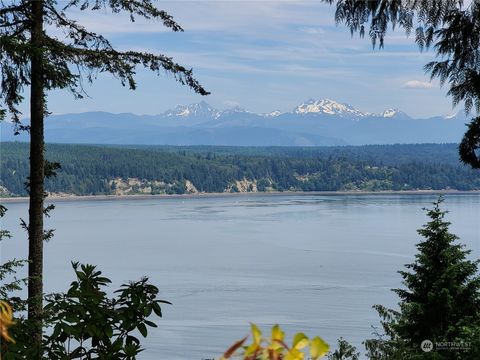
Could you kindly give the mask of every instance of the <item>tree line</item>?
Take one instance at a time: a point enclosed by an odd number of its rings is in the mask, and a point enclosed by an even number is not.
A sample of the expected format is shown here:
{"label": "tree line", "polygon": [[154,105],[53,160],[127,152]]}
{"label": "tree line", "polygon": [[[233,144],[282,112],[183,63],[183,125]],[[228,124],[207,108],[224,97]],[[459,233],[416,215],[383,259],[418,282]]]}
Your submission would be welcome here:
{"label": "tree line", "polygon": [[[213,192],[238,191],[235,183],[244,179],[255,183],[257,191],[332,191],[351,190],[368,191],[391,190],[439,190],[443,189],[480,190],[480,173],[461,164],[456,157],[456,144],[386,145],[351,147],[287,148],[169,147],[126,147],[48,144],[46,148],[48,157],[52,163],[59,162],[62,168],[56,170],[57,176],[46,179],[46,191],[79,195],[96,195],[115,194],[116,187],[112,180],[133,178],[149,182],[151,194],[182,194],[186,192],[186,180],[190,181],[199,192]],[[2,149],[0,185],[7,189],[10,195],[26,195],[25,180],[28,175],[28,143],[2,143]],[[163,182],[165,186],[152,185],[152,182]]]}

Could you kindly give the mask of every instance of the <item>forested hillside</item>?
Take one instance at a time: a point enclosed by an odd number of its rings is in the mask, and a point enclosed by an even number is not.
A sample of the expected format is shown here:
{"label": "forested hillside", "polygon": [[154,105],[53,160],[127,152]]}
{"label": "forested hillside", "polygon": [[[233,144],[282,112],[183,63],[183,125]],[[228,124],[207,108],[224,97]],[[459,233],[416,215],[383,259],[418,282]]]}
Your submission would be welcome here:
{"label": "forested hillside", "polygon": [[[48,144],[47,149],[47,159],[62,164],[55,177],[47,180],[48,192],[81,195],[118,194],[177,194],[203,192],[296,191],[329,191],[352,190],[364,191],[434,189],[480,190],[480,171],[472,170],[458,162],[457,148],[455,144],[388,145],[349,147],[308,147],[304,148],[264,147],[134,147]],[[28,143],[1,143],[1,191],[3,196],[27,195],[24,186],[28,171]]]}

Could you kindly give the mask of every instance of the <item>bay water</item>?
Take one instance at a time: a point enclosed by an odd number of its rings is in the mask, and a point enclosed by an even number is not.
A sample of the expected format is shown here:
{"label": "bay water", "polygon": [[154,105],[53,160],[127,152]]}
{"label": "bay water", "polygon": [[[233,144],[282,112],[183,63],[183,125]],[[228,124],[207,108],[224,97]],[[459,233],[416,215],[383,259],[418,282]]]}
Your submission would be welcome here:
{"label": "bay water", "polygon": [[[148,338],[142,343],[146,348],[139,358],[146,360],[207,359],[218,358],[228,346],[248,333],[251,321],[266,331],[277,322],[291,335],[300,330],[310,336],[319,335],[332,345],[341,336],[363,351],[362,341],[370,337],[380,322],[372,304],[382,304],[395,309],[398,299],[390,289],[401,287],[401,278],[397,271],[414,259],[415,244],[422,239],[415,231],[429,220],[422,208],[429,207],[438,196],[429,194],[407,195],[329,195],[289,194],[271,195],[111,200],[58,201],[46,226],[56,229],[54,238],[45,245],[45,292],[65,291],[73,278],[70,261],[94,264],[108,277],[112,278],[114,288],[127,281],[146,276],[160,289],[160,298],[171,301],[173,305],[162,305],[163,318],[158,320],[158,329],[150,329]],[[472,252],[470,258],[480,258],[480,194],[447,194],[443,206],[450,211],[446,218],[452,222],[451,229]],[[8,211],[1,228],[12,231],[13,237],[1,243],[1,262],[13,258],[26,258],[28,249],[26,235],[19,225],[19,218],[29,219],[27,203],[7,203]]]}

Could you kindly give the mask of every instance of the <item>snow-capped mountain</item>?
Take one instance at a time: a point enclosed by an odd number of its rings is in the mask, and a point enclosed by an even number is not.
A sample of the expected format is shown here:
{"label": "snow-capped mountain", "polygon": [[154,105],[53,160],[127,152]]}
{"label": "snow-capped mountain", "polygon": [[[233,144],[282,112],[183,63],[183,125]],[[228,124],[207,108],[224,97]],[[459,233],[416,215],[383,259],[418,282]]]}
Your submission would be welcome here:
{"label": "snow-capped mountain", "polygon": [[261,114],[263,117],[268,118],[276,117],[281,115],[282,113],[282,112],[278,110],[274,110],[274,111],[267,113]]}
{"label": "snow-capped mountain", "polygon": [[352,106],[347,104],[339,103],[333,100],[327,99],[313,100],[315,99],[309,99],[309,100],[301,104],[294,109],[292,113],[299,114],[323,114],[345,116],[349,116],[362,117],[370,115],[370,113],[360,111]]}
{"label": "snow-capped mountain", "polygon": [[217,114],[219,112],[204,101],[194,104],[184,105],[177,105],[174,109],[168,110],[161,115],[168,117],[187,117],[191,116],[198,117],[215,117]]}
{"label": "snow-capped mountain", "polygon": [[459,113],[453,113],[445,115],[442,117],[445,119],[455,119],[458,115],[459,117]]}
{"label": "snow-capped mountain", "polygon": [[174,108],[163,113],[162,116],[170,118],[175,117],[181,118],[194,117],[199,117],[216,119],[248,114],[265,118],[274,118],[283,115],[317,115],[338,116],[351,119],[362,118],[372,116],[383,117],[388,118],[400,115],[407,116],[405,113],[397,109],[388,109],[381,113],[377,114],[362,111],[348,104],[342,103],[329,99],[320,99],[318,100],[310,99],[294,108],[292,112],[283,113],[278,110],[266,113],[258,114],[251,112],[239,106],[222,110],[215,109],[207,103],[203,101],[202,102],[188,105],[178,105]]}
{"label": "snow-capped mountain", "polygon": [[[255,146],[315,146],[414,143],[436,143],[459,142],[465,130],[466,117],[463,113],[450,117],[439,116],[426,119],[414,119],[398,109],[388,109],[379,114],[361,111],[353,106],[328,99],[312,100],[300,104],[290,112],[273,111],[268,113],[258,114],[239,107],[223,110],[218,110],[203,101],[196,104],[180,105],[159,115],[114,114],[102,112],[56,115],[49,116],[46,121],[46,138],[47,142],[114,144],[216,145]],[[1,122],[0,127],[1,141],[27,141],[28,137],[24,134],[14,137],[10,123]]]}
{"label": "snow-capped mountain", "polygon": [[389,109],[387,109],[380,114],[382,117],[387,118],[391,118],[401,114],[402,116],[404,113],[397,109],[391,108]]}
{"label": "snow-capped mountain", "polygon": [[217,118],[223,116],[229,116],[233,114],[248,113],[252,113],[239,106],[235,106],[235,107],[223,110],[218,112]]}

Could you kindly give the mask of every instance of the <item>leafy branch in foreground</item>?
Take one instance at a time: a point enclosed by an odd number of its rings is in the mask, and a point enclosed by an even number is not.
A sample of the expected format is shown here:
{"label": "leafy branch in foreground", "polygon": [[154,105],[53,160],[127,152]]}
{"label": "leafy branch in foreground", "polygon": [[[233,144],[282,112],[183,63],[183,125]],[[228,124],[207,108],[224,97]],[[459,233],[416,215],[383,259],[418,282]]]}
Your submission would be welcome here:
{"label": "leafy branch in foreground", "polygon": [[170,302],[157,299],[159,289],[148,282],[147,278],[125,284],[114,292],[115,297],[109,298],[106,293],[106,287],[112,282],[93,266],[73,263],[76,279],[65,294],[47,295],[43,321],[49,330],[43,339],[41,352],[31,346],[32,321],[19,316],[15,325],[11,327],[12,336],[16,341],[1,349],[2,360],[24,360],[36,357],[51,360],[76,359],[84,360],[91,359],[119,359],[134,360],[142,350],[141,342],[137,334],[147,337],[149,327],[158,327],[152,320],[152,316],[162,317],[162,310],[159,304],[170,304]]}
{"label": "leafy branch in foreground", "polygon": [[[18,310],[25,310],[26,306],[26,302],[18,297],[12,295],[13,293],[22,289],[27,282],[27,279],[23,278],[17,278],[16,275],[17,270],[25,265],[28,261],[24,260],[12,259],[0,264],[0,299],[8,301],[10,305],[12,305]],[[9,231],[1,228],[0,233],[0,242],[6,239],[10,239],[11,235]],[[0,205],[0,219],[5,216],[7,209],[2,205]]]}
{"label": "leafy branch in foreground", "polygon": [[[8,330],[11,326],[15,324],[13,320],[13,311],[11,307],[7,302],[0,300],[0,345],[2,340],[14,343],[14,339],[10,336]],[[1,360],[1,355],[0,358]]]}
{"label": "leafy branch in foreground", "polygon": [[[279,325],[273,325],[271,332],[271,338],[263,338],[261,331],[255,324],[251,324],[251,332],[253,342],[249,345],[244,345],[248,336],[234,343],[223,355],[219,360],[225,360],[235,358],[239,358],[245,360],[258,360],[262,359],[269,360],[303,360],[305,355],[303,350],[308,347],[310,348],[309,353],[310,359],[315,360],[319,359],[329,352],[329,346],[324,340],[317,336],[311,339],[302,333],[298,333],[294,336],[291,348],[285,343],[285,334],[281,329]],[[240,350],[239,354],[236,353]]]}

